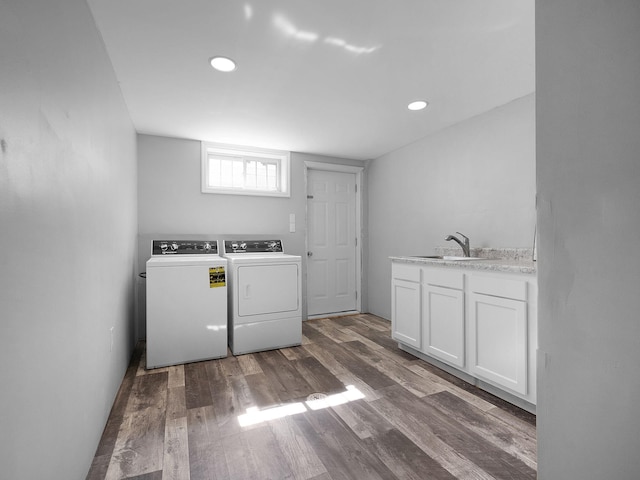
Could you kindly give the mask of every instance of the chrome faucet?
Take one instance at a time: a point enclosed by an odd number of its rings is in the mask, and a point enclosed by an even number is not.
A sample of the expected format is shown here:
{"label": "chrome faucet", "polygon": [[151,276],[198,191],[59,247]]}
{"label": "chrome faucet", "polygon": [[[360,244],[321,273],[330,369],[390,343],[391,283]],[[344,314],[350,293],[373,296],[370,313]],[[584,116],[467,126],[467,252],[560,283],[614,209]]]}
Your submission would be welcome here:
{"label": "chrome faucet", "polygon": [[463,234],[459,232],[455,232],[460,235],[464,240],[462,242],[460,239],[453,235],[448,235],[445,239],[445,241],[450,241],[452,240],[458,243],[461,247],[463,251],[464,257],[470,257],[470,245],[469,238],[467,237]]}

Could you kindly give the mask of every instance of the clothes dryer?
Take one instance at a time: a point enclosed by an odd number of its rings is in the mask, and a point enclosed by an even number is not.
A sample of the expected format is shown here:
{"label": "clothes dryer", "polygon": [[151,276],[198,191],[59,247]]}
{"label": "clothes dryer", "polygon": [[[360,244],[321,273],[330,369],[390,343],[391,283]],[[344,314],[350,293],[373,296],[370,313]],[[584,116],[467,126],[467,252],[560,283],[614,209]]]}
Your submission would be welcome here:
{"label": "clothes dryer", "polygon": [[228,261],[228,316],[229,346],[234,355],[300,345],[302,338],[301,278],[301,257],[284,253],[282,240],[225,240],[223,254]]}

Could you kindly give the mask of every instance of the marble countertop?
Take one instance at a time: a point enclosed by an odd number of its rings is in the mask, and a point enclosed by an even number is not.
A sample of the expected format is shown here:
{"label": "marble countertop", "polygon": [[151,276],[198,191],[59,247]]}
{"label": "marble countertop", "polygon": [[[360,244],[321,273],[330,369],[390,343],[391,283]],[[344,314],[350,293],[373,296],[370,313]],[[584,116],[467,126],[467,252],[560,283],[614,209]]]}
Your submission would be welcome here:
{"label": "marble countertop", "polygon": [[[471,248],[471,257],[478,257],[478,260],[449,260],[433,258],[423,258],[415,256],[396,256],[388,257],[393,261],[417,264],[425,264],[450,268],[458,268],[474,270],[529,274],[536,274],[536,262],[533,260],[532,249],[524,248]],[[444,256],[452,256],[461,255],[460,249],[453,249],[446,247],[436,247],[433,255]]]}

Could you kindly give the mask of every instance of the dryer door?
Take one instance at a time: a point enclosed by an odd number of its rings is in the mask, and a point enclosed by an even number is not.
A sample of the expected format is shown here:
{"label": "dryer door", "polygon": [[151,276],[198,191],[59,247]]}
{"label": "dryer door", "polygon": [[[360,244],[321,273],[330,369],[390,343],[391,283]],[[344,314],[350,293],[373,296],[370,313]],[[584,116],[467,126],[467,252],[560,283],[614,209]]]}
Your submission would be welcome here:
{"label": "dryer door", "polygon": [[299,265],[295,263],[287,264],[264,264],[242,265],[237,268],[238,306],[238,316],[243,317],[274,313],[295,312],[300,308],[299,275]]}

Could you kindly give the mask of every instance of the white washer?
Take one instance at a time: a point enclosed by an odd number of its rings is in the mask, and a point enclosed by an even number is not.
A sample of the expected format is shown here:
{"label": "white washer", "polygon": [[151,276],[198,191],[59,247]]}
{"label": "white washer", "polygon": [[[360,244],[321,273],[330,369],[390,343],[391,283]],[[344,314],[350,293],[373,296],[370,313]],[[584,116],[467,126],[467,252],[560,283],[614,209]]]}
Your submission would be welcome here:
{"label": "white washer", "polygon": [[224,244],[223,254],[228,261],[228,290],[229,346],[234,355],[300,345],[302,340],[301,273],[301,257],[284,253],[281,240],[226,240]]}
{"label": "white washer", "polygon": [[227,294],[226,279],[227,261],[218,255],[217,241],[189,241],[153,240],[152,257],[146,262],[147,345],[146,364],[148,369],[223,357],[227,357]]}

